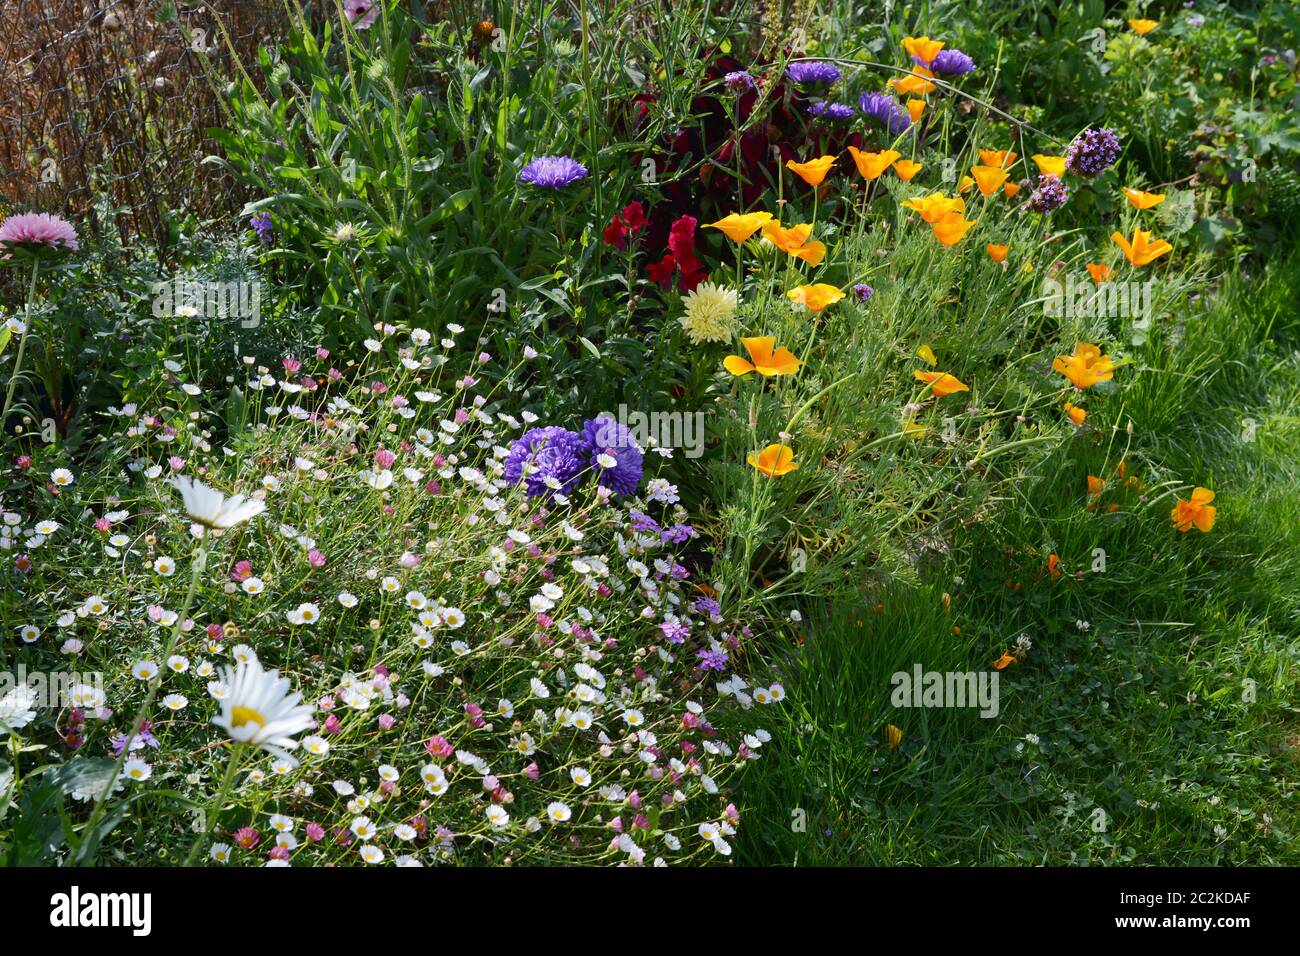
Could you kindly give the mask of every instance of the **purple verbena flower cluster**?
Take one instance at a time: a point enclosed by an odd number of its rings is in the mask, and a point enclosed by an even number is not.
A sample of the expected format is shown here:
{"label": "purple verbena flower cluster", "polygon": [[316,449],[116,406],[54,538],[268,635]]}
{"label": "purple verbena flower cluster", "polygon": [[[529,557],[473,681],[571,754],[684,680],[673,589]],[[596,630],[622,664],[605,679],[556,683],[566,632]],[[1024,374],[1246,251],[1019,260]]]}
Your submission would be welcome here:
{"label": "purple verbena flower cluster", "polygon": [[1078,176],[1090,179],[1095,178],[1117,161],[1122,150],[1116,133],[1111,128],[1100,128],[1092,127],[1080,134],[1069,146],[1066,153],[1066,169]]}
{"label": "purple verbena flower cluster", "polygon": [[1030,196],[1027,202],[1028,207],[1035,212],[1043,214],[1049,214],[1064,204],[1069,199],[1069,191],[1059,177],[1051,174],[1042,174],[1039,178],[1037,187]]}

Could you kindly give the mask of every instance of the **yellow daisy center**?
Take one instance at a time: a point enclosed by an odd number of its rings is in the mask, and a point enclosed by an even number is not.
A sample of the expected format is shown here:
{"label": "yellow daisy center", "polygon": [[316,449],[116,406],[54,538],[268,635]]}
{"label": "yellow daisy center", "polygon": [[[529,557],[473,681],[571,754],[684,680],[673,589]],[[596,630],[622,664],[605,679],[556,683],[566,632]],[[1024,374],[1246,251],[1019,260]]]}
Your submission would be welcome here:
{"label": "yellow daisy center", "polygon": [[241,728],[250,723],[254,723],[261,727],[265,726],[266,720],[262,714],[253,708],[238,705],[232,708],[231,722],[234,727]]}

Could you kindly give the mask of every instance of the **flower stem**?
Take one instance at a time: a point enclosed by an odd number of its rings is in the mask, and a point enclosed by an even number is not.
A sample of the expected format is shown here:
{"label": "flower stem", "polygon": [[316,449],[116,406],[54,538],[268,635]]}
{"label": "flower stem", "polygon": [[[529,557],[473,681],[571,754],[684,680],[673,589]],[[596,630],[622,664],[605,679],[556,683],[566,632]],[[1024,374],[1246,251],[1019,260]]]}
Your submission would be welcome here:
{"label": "flower stem", "polygon": [[39,260],[34,260],[33,263],[28,295],[24,313],[24,326],[15,360],[14,370],[9,382],[2,411],[0,411],[0,431],[7,420],[16,386],[21,370],[27,340],[30,333],[32,321],[32,308],[36,290],[36,285],[39,268]]}
{"label": "flower stem", "polygon": [[203,830],[197,834],[184,863],[186,867],[192,866],[202,845],[215,828],[213,822],[229,794],[239,764],[243,755],[244,745],[240,742],[235,742],[228,760],[226,771],[216,798],[203,809]]}

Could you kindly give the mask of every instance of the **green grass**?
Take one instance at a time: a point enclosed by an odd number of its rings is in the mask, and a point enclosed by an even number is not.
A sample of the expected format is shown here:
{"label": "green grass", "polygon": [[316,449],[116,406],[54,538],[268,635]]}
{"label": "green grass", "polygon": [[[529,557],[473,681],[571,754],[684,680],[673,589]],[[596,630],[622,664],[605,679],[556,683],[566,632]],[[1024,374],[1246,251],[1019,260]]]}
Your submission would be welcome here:
{"label": "green grass", "polygon": [[[1294,703],[1300,616],[1296,437],[1300,406],[1296,256],[1250,280],[1237,275],[1181,314],[1179,344],[1169,342],[1170,317],[1131,370],[1118,432],[1085,433],[1044,462],[994,514],[953,534],[949,553],[912,582],[895,585],[859,611],[820,611],[808,620],[802,648],[780,647],[790,694],[764,773],[747,775],[740,794],[749,809],[738,853],[752,864],[1295,864],[1300,728]],[[1003,671],[999,717],[984,721],[967,709],[895,710],[889,705],[889,676],[920,661],[928,670],[984,670],[1021,632],[1034,640],[1028,659]],[[1218,523],[1210,535],[1178,535],[1169,522],[1170,498],[1156,487],[1174,479],[1217,489]],[[1106,572],[1052,580],[1042,559],[1058,552],[1068,572],[1089,567],[1094,547],[1106,549]],[[1117,490],[1113,470],[1125,446],[1129,472],[1149,484],[1147,502]],[[1086,509],[1088,473],[1113,477],[1100,501],[1122,503],[1114,514]],[[887,749],[882,730],[891,721],[906,732],[898,751]],[[1244,441],[1243,418],[1258,423],[1252,440]],[[1242,701],[1246,680],[1255,681],[1255,702]],[[1094,830],[1097,807],[1106,813],[1105,832]],[[945,590],[953,595],[950,617],[939,602]]]}

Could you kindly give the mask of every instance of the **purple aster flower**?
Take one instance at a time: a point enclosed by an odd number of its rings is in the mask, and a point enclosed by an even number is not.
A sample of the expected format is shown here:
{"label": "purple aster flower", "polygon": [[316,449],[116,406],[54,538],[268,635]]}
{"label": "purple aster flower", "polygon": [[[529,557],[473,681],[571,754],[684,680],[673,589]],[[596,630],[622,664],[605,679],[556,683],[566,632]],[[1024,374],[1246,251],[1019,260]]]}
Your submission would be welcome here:
{"label": "purple aster flower", "polygon": [[557,491],[564,494],[570,493],[587,467],[591,448],[581,434],[558,427],[532,428],[512,442],[504,462],[504,478],[511,484],[523,481],[529,497],[548,496]]}
{"label": "purple aster flower", "polygon": [[664,621],[660,626],[661,631],[669,642],[675,644],[682,644],[690,634],[689,628],[685,625],[676,621]]}
{"label": "purple aster flower", "polygon": [[260,241],[264,244],[271,245],[273,234],[272,220],[269,212],[264,211],[254,216],[250,219],[250,226],[256,233]]}
{"label": "purple aster flower", "polygon": [[696,532],[692,526],[683,524],[675,524],[661,533],[661,540],[666,543],[681,544],[695,536]]}
{"label": "purple aster flower", "polygon": [[859,301],[866,303],[874,294],[874,290],[870,285],[864,284],[857,284],[852,288]]}
{"label": "purple aster flower", "polygon": [[728,89],[735,91],[754,88],[754,81],[751,75],[745,71],[733,71],[726,74],[723,79],[725,84]]}
{"label": "purple aster flower", "polygon": [[976,66],[972,58],[958,49],[952,48],[947,48],[940,51],[929,64],[929,68],[936,74],[955,76],[967,74],[975,70]]}
{"label": "purple aster flower", "polygon": [[695,600],[694,604],[695,610],[699,613],[709,615],[710,617],[720,615],[721,610],[719,602],[712,598],[701,596]]}
{"label": "purple aster flower", "polygon": [[862,94],[859,104],[863,113],[887,126],[891,135],[897,136],[910,127],[911,120],[907,110],[890,95],[878,92]]}
{"label": "purple aster flower", "polygon": [[1066,166],[1068,171],[1085,178],[1091,179],[1098,176],[1117,161],[1122,150],[1116,133],[1111,128],[1100,128],[1092,127],[1080,134],[1069,146],[1066,153]]}
{"label": "purple aster flower", "polygon": [[1059,177],[1051,174],[1042,174],[1039,178],[1037,187],[1029,197],[1027,204],[1030,209],[1041,214],[1049,214],[1064,204],[1069,199],[1069,191]]}
{"label": "purple aster flower", "polygon": [[[598,476],[598,483],[619,494],[634,495],[643,477],[643,454],[628,428],[611,417],[602,416],[584,423],[583,436],[590,450],[591,463]],[[598,459],[600,455],[608,455],[614,459],[614,465],[602,464]]]}
{"label": "purple aster flower", "polygon": [[728,662],[728,653],[724,650],[710,650],[707,649],[698,651],[697,656],[701,661],[699,666],[701,670],[706,670],[721,671],[725,670]]}
{"label": "purple aster flower", "polygon": [[849,120],[855,115],[853,108],[846,104],[827,101],[815,101],[806,109],[810,116],[821,117],[832,120]]}
{"label": "purple aster flower", "polygon": [[65,250],[76,251],[79,247],[76,231],[73,226],[61,218],[45,213],[27,213],[7,217],[0,225],[0,249],[5,250],[2,258],[10,258],[12,248],[16,251],[39,252]]}
{"label": "purple aster flower", "polygon": [[786,71],[787,77],[795,83],[808,84],[820,84],[831,85],[837,82],[842,77],[839,69],[830,63],[818,61],[802,61],[788,64]]}
{"label": "purple aster flower", "polygon": [[525,166],[519,176],[519,181],[549,189],[560,189],[586,177],[590,171],[585,166],[566,156],[542,156],[534,159]]}
{"label": "purple aster flower", "polygon": [[655,520],[648,515],[638,511],[633,510],[629,512],[631,526],[635,531],[644,532],[660,533],[661,527]]}

